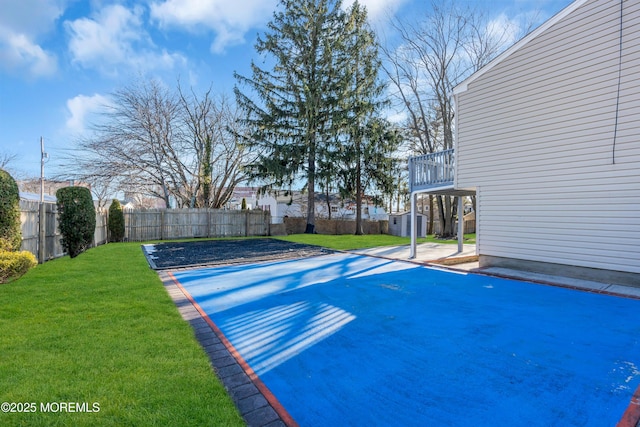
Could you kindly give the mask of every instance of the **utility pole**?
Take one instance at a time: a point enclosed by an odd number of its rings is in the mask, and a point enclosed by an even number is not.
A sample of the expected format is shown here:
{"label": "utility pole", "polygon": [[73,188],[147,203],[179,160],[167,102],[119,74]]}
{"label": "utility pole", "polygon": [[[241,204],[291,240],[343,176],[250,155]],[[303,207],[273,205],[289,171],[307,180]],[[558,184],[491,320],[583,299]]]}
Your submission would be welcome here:
{"label": "utility pole", "polygon": [[48,154],[44,150],[44,140],[42,136],[40,139],[41,151],[41,165],[40,188],[39,218],[39,228],[38,251],[38,262],[41,264],[45,262],[46,229],[46,220],[44,200],[44,171],[45,159],[48,158]]}

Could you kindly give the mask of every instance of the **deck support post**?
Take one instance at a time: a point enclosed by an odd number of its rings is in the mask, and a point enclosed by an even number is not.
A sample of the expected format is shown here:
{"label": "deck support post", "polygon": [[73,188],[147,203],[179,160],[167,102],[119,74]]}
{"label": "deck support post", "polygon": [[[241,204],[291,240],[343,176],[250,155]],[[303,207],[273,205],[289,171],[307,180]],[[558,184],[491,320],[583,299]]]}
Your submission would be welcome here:
{"label": "deck support post", "polygon": [[458,202],[457,206],[458,214],[458,251],[459,253],[463,252],[464,226],[464,209],[463,196],[457,196]]}
{"label": "deck support post", "polygon": [[409,258],[413,260],[416,256],[417,231],[417,193],[412,191],[410,195],[411,201],[411,222],[410,235],[411,239],[410,250],[410,254]]}

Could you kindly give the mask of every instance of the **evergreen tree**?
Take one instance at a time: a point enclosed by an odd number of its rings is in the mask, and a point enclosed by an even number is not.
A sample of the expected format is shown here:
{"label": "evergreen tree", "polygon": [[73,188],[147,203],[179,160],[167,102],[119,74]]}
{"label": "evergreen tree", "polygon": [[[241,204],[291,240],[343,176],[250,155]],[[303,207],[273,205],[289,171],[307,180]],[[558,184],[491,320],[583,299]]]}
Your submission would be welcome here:
{"label": "evergreen tree", "polygon": [[109,241],[114,242],[121,242],[124,240],[125,232],[125,223],[124,214],[120,203],[118,199],[113,199],[111,204],[109,208],[108,223]]}
{"label": "evergreen tree", "polygon": [[340,141],[344,145],[336,151],[341,154],[344,165],[342,171],[342,194],[356,198],[356,234],[363,234],[362,219],[362,203],[367,181],[380,176],[375,170],[385,170],[388,157],[397,147],[397,138],[384,139],[393,135],[387,131],[388,124],[377,117],[385,102],[381,97],[385,87],[378,76],[381,65],[378,50],[378,45],[374,32],[368,25],[366,9],[356,0],[347,13],[347,24],[343,40],[344,46],[342,51],[345,71],[343,83],[345,96],[341,100],[341,107],[345,137]]}
{"label": "evergreen tree", "polygon": [[62,236],[61,243],[64,250],[68,253],[71,258],[74,258],[92,246],[96,225],[96,215],[90,189],[82,187],[65,187],[57,190],[56,194],[58,214],[58,224],[60,232]]}
{"label": "evergreen tree", "polygon": [[265,35],[257,39],[256,51],[274,61],[270,71],[252,63],[252,78],[236,75],[237,80],[256,95],[256,101],[236,87],[235,91],[239,104],[247,114],[246,121],[253,133],[247,142],[247,147],[257,153],[257,160],[248,165],[249,177],[263,181],[266,187],[290,188],[296,180],[303,179],[308,193],[306,233],[313,233],[315,226],[315,192],[318,162],[335,139],[341,123],[339,103],[344,85],[344,61],[340,60],[340,51],[345,47],[344,39],[346,19],[339,0],[280,0],[282,11],[276,12]]}

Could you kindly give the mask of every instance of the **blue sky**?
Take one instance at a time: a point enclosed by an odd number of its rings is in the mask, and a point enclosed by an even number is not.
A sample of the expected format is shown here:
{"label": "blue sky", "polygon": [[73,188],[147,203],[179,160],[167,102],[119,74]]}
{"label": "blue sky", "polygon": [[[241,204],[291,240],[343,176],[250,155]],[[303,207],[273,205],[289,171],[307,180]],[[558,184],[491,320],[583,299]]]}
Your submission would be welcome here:
{"label": "blue sky", "polygon": [[[278,0],[121,0],[0,0],[0,154],[16,154],[18,158],[9,165],[17,178],[40,176],[40,136],[44,137],[45,149],[50,155],[45,174],[62,173],[55,163],[86,130],[92,114],[109,100],[109,94],[140,77],[157,77],[172,87],[180,79],[182,86],[191,86],[198,92],[212,86],[215,92],[232,94],[235,71],[248,76],[251,59],[256,57],[254,47],[256,35],[264,30],[278,4]],[[525,22],[539,24],[569,4],[572,0],[508,0],[484,1],[460,0],[484,11],[489,20],[510,24],[515,35]],[[428,12],[429,0],[360,0],[367,7],[374,27],[391,38],[389,16],[411,21]],[[353,0],[343,0],[347,7]]]}

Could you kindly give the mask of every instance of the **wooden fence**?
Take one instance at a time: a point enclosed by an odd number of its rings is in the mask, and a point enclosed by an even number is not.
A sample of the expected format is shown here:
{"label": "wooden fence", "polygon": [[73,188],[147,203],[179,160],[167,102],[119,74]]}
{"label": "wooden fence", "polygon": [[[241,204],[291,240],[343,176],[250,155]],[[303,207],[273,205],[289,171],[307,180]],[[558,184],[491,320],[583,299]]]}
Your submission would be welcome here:
{"label": "wooden fence", "polygon": [[155,209],[151,210],[136,210],[124,212],[125,222],[125,238],[129,241],[139,241],[194,238],[261,236],[266,236],[270,234],[270,217],[268,212],[256,210],[227,210],[205,209]]}
{"label": "wooden fence", "polygon": [[[125,211],[125,241],[139,241],[207,237],[225,237],[266,236],[270,234],[270,217],[268,212],[247,210],[239,211],[204,209],[159,209],[155,210],[143,210]],[[20,200],[22,231],[22,250],[26,250],[38,257],[39,241],[39,202]],[[58,228],[57,207],[55,203],[44,203],[45,221],[44,262],[65,255],[61,243],[61,236]],[[94,236],[94,246],[106,243],[108,239],[108,212],[96,212],[96,228]]]}
{"label": "wooden fence", "polygon": [[[39,229],[39,202],[32,201],[20,200],[22,240],[21,249],[31,252],[38,258],[38,254],[40,242]],[[39,262],[43,262],[65,255],[61,243],[61,236],[58,226],[57,207],[55,203],[44,203],[45,216],[44,225],[44,258]],[[97,212],[96,217],[96,228],[94,236],[94,245],[96,246],[107,242],[107,217],[106,213]]]}

